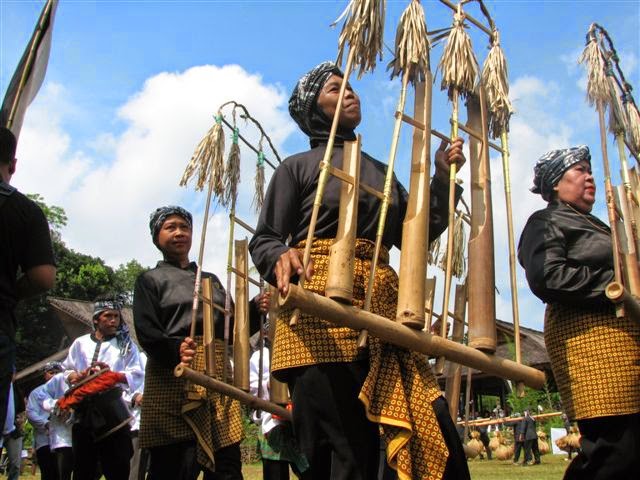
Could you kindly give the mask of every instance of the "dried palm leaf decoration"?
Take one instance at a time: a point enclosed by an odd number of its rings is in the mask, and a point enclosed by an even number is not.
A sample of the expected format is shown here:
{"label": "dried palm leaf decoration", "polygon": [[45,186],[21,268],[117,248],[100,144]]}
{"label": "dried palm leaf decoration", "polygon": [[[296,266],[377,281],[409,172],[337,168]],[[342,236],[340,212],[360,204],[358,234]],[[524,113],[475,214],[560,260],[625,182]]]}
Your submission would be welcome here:
{"label": "dried palm leaf decoration", "polygon": [[628,126],[627,135],[627,140],[637,155],[640,154],[640,113],[630,93],[625,95],[624,104],[627,115],[627,122]]}
{"label": "dried palm leaf decoration", "polygon": [[254,196],[252,202],[255,212],[259,213],[262,207],[264,198],[265,174],[264,164],[265,162],[265,156],[263,150],[263,144],[264,136],[260,138],[257,157],[256,170],[254,180]]}
{"label": "dried palm leaf decoration", "polygon": [[419,0],[412,0],[400,17],[395,40],[395,57],[389,64],[387,68],[391,70],[391,78],[402,75],[408,75],[408,80],[414,84],[416,80],[421,82],[425,81],[425,71],[430,70],[430,63],[429,52],[430,48],[424,11]]}
{"label": "dried palm leaf decoration", "polygon": [[508,75],[506,59],[500,44],[499,33],[495,28],[492,33],[491,47],[483,66],[481,77],[482,83],[485,89],[488,107],[489,119],[489,130],[492,138],[499,138],[503,132],[509,132],[509,121],[513,111],[512,105],[509,99],[509,92]]}
{"label": "dried palm leaf decoration", "polygon": [[232,116],[233,120],[233,131],[231,135],[232,143],[230,149],[225,170],[224,185],[225,183],[224,194],[222,204],[227,207],[234,205],[237,198],[237,191],[240,180],[240,172],[241,162],[239,142],[239,130],[236,123],[236,112],[234,108]]}

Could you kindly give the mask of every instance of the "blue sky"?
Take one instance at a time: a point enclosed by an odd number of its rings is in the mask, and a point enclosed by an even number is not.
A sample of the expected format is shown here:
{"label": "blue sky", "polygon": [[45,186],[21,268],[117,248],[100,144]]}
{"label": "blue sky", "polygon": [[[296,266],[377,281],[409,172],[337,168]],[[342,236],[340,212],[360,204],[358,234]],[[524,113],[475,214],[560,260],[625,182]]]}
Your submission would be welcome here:
{"label": "blue sky", "polygon": [[[232,99],[242,101],[271,134],[282,156],[306,149],[307,141],[288,117],[285,102],[299,75],[323,60],[335,58],[339,30],[328,28],[346,6],[347,1],[61,1],[57,13],[50,62],[45,84],[27,114],[18,153],[20,167],[12,183],[25,192],[41,192],[47,201],[64,207],[71,218],[62,235],[71,247],[101,257],[114,266],[133,257],[150,266],[158,258],[146,231],[147,214],[159,204],[180,203],[192,209],[200,220],[204,196],[177,184],[195,146],[211,124],[213,113],[222,102]],[[608,29],[622,58],[622,66],[630,83],[640,89],[640,1],[489,1],[487,5],[501,33],[501,42],[507,56],[515,114],[511,124],[512,180],[517,233],[530,213],[543,205],[528,189],[534,160],[549,149],[585,143],[591,146],[599,189],[597,215],[605,218],[596,113],[585,103],[584,68],[576,65],[589,24],[595,21]],[[362,97],[364,118],[361,129],[365,151],[386,162],[400,82],[389,82],[385,67],[391,57],[387,50],[374,73],[351,82]],[[0,0],[0,91],[4,92],[35,24],[43,2]],[[499,317],[511,319],[501,169],[497,156],[492,163]],[[219,207],[211,218],[205,266],[221,274],[225,271],[227,219]],[[543,304],[529,294],[523,272],[518,270],[522,324],[542,328]],[[239,212],[246,220],[255,222],[249,208],[255,155],[243,149],[243,180]],[[429,31],[450,25],[452,12],[437,1],[424,2]],[[449,107],[437,80],[434,89],[433,127],[446,132]],[[397,21],[408,1],[387,1],[385,43],[392,48]],[[398,176],[407,184],[410,130],[405,126],[396,166]],[[471,34],[480,64],[487,53],[487,36],[472,27]],[[442,53],[442,46],[433,48],[431,59],[434,70]],[[477,4],[464,7],[474,18],[482,18]],[[255,132],[240,125],[242,133],[255,140]],[[468,179],[466,168],[461,176]]]}

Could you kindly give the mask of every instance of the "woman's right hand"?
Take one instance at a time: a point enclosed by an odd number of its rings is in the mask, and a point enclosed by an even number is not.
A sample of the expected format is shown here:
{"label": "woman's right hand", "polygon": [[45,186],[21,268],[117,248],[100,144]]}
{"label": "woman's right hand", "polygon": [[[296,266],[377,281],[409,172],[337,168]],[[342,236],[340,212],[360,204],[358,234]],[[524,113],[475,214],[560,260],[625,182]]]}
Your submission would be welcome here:
{"label": "woman's right hand", "polygon": [[[274,269],[279,293],[283,296],[287,295],[289,289],[290,279],[292,275],[302,275],[303,271],[303,252],[295,248],[291,248],[282,254],[277,261]],[[313,275],[313,262],[310,258],[310,260],[305,273],[305,279],[310,279]]]}
{"label": "woman's right hand", "polygon": [[190,367],[192,363],[196,353],[197,346],[196,341],[189,337],[186,337],[181,343],[179,349],[180,360],[181,364],[185,366]]}

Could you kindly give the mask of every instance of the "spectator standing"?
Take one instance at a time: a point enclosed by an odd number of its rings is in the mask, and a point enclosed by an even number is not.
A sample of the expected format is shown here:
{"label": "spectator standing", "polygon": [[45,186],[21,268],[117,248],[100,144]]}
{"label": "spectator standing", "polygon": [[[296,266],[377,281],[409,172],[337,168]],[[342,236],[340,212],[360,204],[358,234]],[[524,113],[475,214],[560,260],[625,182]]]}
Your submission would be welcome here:
{"label": "spectator standing", "polygon": [[525,416],[524,420],[525,426],[525,457],[524,462],[529,465],[540,464],[540,455],[538,447],[537,425],[535,419],[530,414],[529,409],[524,411]]}

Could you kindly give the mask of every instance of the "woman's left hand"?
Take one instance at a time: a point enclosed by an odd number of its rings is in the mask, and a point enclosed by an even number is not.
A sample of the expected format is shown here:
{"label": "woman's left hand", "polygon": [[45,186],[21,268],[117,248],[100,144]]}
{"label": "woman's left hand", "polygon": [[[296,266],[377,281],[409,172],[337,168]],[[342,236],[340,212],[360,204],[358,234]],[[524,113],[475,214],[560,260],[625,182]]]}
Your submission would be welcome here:
{"label": "woman's left hand", "polygon": [[261,294],[255,296],[253,300],[260,313],[266,314],[269,310],[270,304],[271,292],[266,291]]}
{"label": "woman's left hand", "polygon": [[464,142],[463,138],[457,137],[450,145],[447,140],[442,140],[441,144],[436,152],[435,159],[436,170],[435,175],[441,181],[445,183],[449,183],[449,177],[450,165],[456,164],[458,172],[466,161],[462,150]]}

